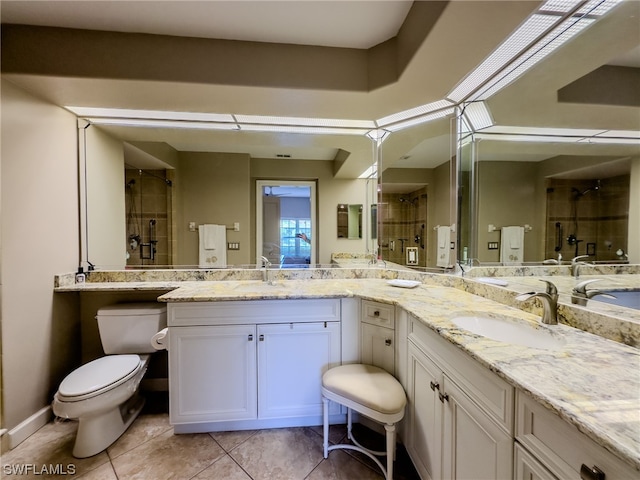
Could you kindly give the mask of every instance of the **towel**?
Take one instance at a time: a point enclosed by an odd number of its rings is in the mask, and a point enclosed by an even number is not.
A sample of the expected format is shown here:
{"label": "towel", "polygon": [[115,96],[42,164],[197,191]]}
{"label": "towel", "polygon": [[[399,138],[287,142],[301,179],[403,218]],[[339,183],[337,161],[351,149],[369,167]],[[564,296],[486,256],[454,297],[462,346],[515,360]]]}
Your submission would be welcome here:
{"label": "towel", "polygon": [[523,260],[524,250],[524,227],[518,226],[510,226],[508,227],[503,227],[501,233],[501,247],[500,260],[503,265],[520,265]]}
{"label": "towel", "polygon": [[450,242],[450,236],[451,230],[449,226],[437,226],[437,259],[436,266],[446,268],[450,267],[450,250],[449,246]]}
{"label": "towel", "polygon": [[199,268],[225,268],[227,265],[226,250],[226,227],[223,225],[208,224],[199,226]]}

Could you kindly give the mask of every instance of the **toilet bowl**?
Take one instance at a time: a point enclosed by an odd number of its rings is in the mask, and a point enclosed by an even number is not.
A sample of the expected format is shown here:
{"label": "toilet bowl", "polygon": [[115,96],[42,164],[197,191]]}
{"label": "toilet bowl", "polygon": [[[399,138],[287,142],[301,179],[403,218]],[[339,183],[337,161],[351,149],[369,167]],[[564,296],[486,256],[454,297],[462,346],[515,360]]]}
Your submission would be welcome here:
{"label": "toilet bowl", "polygon": [[156,351],[151,345],[152,336],[166,326],[166,307],[160,304],[124,304],[102,308],[97,316],[103,348],[108,355],[85,364],[69,374],[61,383],[52,403],[53,412],[58,417],[79,420],[73,454],[77,459],[93,456],[107,448],[121,436],[142,410],[145,401],[138,393],[138,388],[147,368],[151,352]]}

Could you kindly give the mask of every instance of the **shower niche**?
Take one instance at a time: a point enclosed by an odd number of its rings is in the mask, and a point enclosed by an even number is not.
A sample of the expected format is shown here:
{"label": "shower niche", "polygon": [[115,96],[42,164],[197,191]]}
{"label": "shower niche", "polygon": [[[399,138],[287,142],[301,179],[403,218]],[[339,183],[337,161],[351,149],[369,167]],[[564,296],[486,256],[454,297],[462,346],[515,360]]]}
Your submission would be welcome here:
{"label": "shower niche", "polygon": [[173,196],[172,191],[173,187],[172,172],[168,170],[147,170],[126,168],[125,175],[126,249],[126,267],[147,267],[172,265],[173,256],[172,249]]}

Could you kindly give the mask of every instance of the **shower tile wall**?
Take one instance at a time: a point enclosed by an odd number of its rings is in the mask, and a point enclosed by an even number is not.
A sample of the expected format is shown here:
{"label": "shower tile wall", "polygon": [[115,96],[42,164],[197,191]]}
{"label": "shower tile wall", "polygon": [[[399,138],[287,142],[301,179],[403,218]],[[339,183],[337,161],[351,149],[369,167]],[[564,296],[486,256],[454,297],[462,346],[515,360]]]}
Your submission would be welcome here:
{"label": "shower tile wall", "polygon": [[566,238],[573,233],[579,241],[577,255],[586,255],[588,248],[594,252],[589,261],[609,261],[622,259],[615,254],[618,249],[627,252],[630,177],[625,175],[600,180],[599,189],[593,189],[599,180],[568,180],[550,179],[547,183],[547,218],[545,252],[546,258],[557,258],[558,252],[554,251],[558,242],[557,223],[562,224],[562,248],[560,252],[564,260],[569,260],[576,255],[576,245],[569,245]]}
{"label": "shower tile wall", "polygon": [[[383,259],[397,264],[406,265],[406,247],[418,247],[418,266],[425,267],[427,260],[426,232],[427,204],[426,186],[425,188],[406,194],[399,194],[383,193],[380,215],[381,227],[381,251]],[[417,234],[421,237],[418,243],[414,240]],[[403,203],[400,198],[409,199]],[[415,205],[410,202],[415,199]],[[405,248],[401,248],[403,243]]]}
{"label": "shower tile wall", "polygon": [[[171,187],[165,183],[165,170],[144,170],[142,174],[136,169],[126,169],[125,174],[125,183],[135,180],[127,189],[125,202],[126,212],[126,244],[129,255],[127,266],[162,266],[171,265],[169,235],[172,220],[171,195]],[[155,233],[156,244],[154,259],[142,258],[141,251],[145,257],[149,257],[149,247],[139,247],[132,249],[130,245],[129,237],[136,234],[140,236],[142,244],[148,244],[150,240],[150,224],[151,220],[156,220]]]}

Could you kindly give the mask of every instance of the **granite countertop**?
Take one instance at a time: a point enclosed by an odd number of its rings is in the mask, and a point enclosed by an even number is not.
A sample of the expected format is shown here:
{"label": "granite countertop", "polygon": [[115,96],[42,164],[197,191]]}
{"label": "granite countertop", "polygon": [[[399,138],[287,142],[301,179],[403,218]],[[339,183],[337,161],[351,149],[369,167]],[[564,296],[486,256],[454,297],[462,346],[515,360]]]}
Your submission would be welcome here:
{"label": "granite countertop", "polygon": [[[182,282],[180,287],[158,298],[165,302],[211,302],[229,300],[288,299],[354,297],[397,305],[402,307],[440,335],[516,387],[524,391],[605,448],[640,471],[640,350],[592,334],[566,325],[548,326],[540,324],[537,315],[454,288],[424,283],[413,289],[397,288],[389,285],[385,279],[332,279],[328,280],[282,280],[271,286],[261,281]],[[451,321],[452,317],[465,314],[505,316],[517,322],[525,322],[538,329],[546,329],[566,343],[559,350],[546,350],[499,342],[473,334],[454,325]]]}

